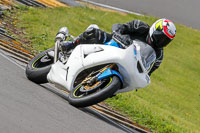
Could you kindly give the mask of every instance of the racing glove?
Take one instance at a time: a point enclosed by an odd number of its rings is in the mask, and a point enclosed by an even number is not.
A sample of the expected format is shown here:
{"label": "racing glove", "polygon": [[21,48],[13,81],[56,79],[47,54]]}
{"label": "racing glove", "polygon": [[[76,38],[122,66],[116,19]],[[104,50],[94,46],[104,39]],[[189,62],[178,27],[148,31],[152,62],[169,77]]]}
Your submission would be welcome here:
{"label": "racing glove", "polygon": [[96,44],[94,43],[99,44],[103,44],[110,40],[112,36],[104,31],[99,29],[93,28],[91,28],[87,30],[82,34],[77,38],[79,39],[77,39],[80,44],[87,44],[85,43],[92,44]]}
{"label": "racing glove", "polygon": [[126,45],[121,47],[125,48],[132,44],[133,42],[133,40],[131,40],[129,35],[122,35],[116,32],[114,32],[113,35],[113,39],[119,43],[121,43],[122,46],[123,44]]}

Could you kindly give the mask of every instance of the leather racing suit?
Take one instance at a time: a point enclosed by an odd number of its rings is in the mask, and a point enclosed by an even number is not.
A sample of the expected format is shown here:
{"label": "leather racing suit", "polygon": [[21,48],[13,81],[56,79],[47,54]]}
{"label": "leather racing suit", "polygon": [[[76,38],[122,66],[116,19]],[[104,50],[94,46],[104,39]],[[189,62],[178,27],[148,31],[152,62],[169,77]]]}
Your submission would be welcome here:
{"label": "leather racing suit", "polygon": [[[124,44],[126,45],[130,45],[132,41],[133,40],[137,39],[139,40],[147,43],[147,39],[146,39],[148,35],[150,27],[149,25],[139,20],[134,20],[124,24],[114,24],[112,27],[112,32],[116,32],[122,35],[123,40],[126,40],[123,42],[128,42]],[[113,33],[111,34],[105,32],[105,31],[95,28],[92,28],[88,29],[83,33],[78,36],[74,44],[70,49],[75,47],[76,45],[81,44],[95,44],[95,43],[99,44],[103,44],[111,40],[112,38]],[[151,70],[150,69],[149,75],[159,67],[163,59],[163,48],[157,48],[154,46],[152,46],[154,49],[156,53],[156,60]]]}
{"label": "leather racing suit", "polygon": [[[123,24],[114,24],[112,28],[112,31],[115,31],[123,35],[125,35],[126,39],[130,39],[133,40],[137,39],[144,42],[148,43],[147,41],[147,37],[149,33],[150,26],[147,24],[139,20],[133,20],[133,21]],[[152,68],[149,73],[149,75],[159,67],[163,59],[163,48],[157,48],[154,46],[152,46],[156,53],[156,60]]]}

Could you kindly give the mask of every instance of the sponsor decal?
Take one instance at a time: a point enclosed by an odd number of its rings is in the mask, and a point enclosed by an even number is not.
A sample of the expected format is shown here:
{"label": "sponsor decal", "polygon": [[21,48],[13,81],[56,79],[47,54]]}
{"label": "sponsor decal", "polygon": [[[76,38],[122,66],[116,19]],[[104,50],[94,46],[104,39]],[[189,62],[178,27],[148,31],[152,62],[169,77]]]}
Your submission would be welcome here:
{"label": "sponsor decal", "polygon": [[134,47],[134,54],[137,55],[137,52],[135,44]]}

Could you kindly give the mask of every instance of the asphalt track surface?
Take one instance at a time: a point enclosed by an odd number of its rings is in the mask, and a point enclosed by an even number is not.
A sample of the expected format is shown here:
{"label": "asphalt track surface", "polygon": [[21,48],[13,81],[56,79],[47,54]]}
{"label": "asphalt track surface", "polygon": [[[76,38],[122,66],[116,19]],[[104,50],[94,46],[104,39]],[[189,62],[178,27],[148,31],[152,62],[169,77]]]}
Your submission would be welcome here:
{"label": "asphalt track surface", "polygon": [[175,22],[176,23],[183,24],[190,27],[200,30],[200,0],[89,0],[91,1],[108,5],[116,7],[123,9],[129,10],[130,11],[148,15],[163,18],[163,17],[168,18]]}
{"label": "asphalt track surface", "polygon": [[7,58],[3,56],[0,49],[0,132],[5,133],[104,133],[119,133],[123,132],[123,131],[87,113],[68,104],[68,102],[60,97],[38,85],[28,80],[25,75],[25,71],[21,68],[7,59]]}

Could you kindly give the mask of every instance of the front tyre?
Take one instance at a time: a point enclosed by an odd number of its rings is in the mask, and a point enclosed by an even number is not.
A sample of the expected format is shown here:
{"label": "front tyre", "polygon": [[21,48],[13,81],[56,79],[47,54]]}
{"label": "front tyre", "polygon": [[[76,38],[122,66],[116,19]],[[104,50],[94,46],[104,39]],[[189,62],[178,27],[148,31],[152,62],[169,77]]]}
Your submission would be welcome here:
{"label": "front tyre", "polygon": [[109,77],[96,82],[97,83],[91,86],[84,86],[80,84],[78,85],[70,91],[69,98],[69,100],[68,100],[71,105],[78,107],[84,107],[92,105],[100,102],[112,96],[121,86],[121,82],[117,76],[111,76],[113,77]]}
{"label": "front tyre", "polygon": [[28,64],[26,68],[26,75],[28,79],[38,84],[46,83],[48,82],[47,79],[47,74],[49,73],[51,66],[54,62],[54,59],[47,54],[49,52],[54,50],[54,48],[49,48],[51,49],[48,49],[42,52],[33,58]]}

